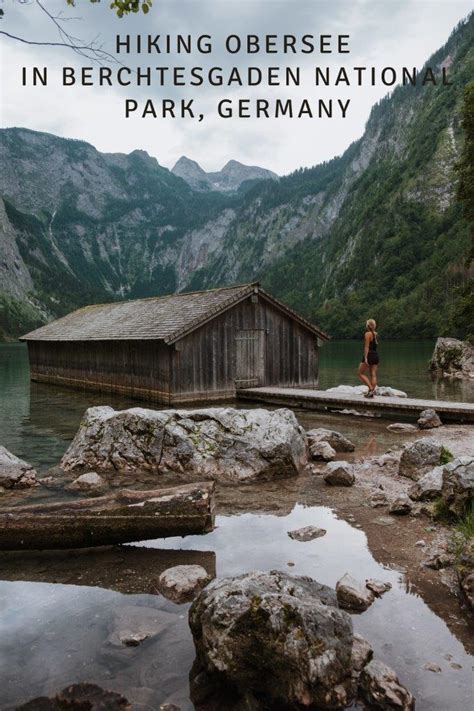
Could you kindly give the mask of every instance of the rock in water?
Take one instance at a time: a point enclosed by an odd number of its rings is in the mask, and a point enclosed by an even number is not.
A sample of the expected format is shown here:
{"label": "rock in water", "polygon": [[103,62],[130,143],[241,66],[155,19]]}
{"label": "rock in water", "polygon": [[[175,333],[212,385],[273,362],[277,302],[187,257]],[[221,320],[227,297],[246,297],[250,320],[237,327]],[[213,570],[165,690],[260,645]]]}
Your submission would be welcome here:
{"label": "rock in water", "polygon": [[374,593],[378,597],[379,597],[386,592],[388,592],[392,587],[391,583],[386,582],[375,579],[367,579],[366,582],[366,587]]}
{"label": "rock in water", "polygon": [[474,377],[474,347],[467,342],[452,338],[438,338],[434,350],[430,366],[431,369],[436,371],[445,377],[463,377],[470,378]]}
{"label": "rock in water", "polygon": [[36,485],[37,481],[36,477],[37,473],[35,469],[29,464],[14,455],[5,448],[0,445],[0,486],[6,489],[19,488],[27,488]]}
{"label": "rock in water", "polygon": [[15,711],[63,711],[67,710],[72,711],[113,711],[131,711],[131,706],[127,699],[122,696],[118,693],[104,690],[95,684],[87,683],[79,683],[69,686],[52,698],[43,697],[32,700],[18,707]]}
{"label": "rock in water", "polygon": [[399,473],[400,475],[417,481],[430,469],[440,464],[442,451],[442,443],[432,438],[423,438],[406,445],[403,449],[400,460],[399,467]]}
{"label": "rock in water", "polygon": [[312,459],[315,460],[330,461],[334,460],[336,456],[336,452],[330,444],[324,441],[317,441],[310,445],[310,454]]}
{"label": "rock in water", "polygon": [[447,507],[455,516],[462,517],[466,512],[470,503],[473,499],[474,495],[474,458],[464,456],[456,459],[448,464],[443,468],[442,481],[442,498],[444,503]]}
{"label": "rock in water", "polygon": [[435,499],[441,496],[444,466],[438,466],[428,472],[409,488],[408,493],[409,497],[416,501],[425,501]]}
{"label": "rock in water", "polygon": [[152,470],[158,473],[170,471],[185,475],[191,479],[206,478],[228,483],[239,483],[295,476],[307,462],[307,443],[305,434],[291,411],[287,409],[269,411],[264,409],[240,410],[229,408],[211,408],[195,410],[168,410],[158,411],[140,408],[116,411],[109,407],[94,407],[87,410],[76,436],[62,459],[61,466],[66,470],[74,470],[86,467],[97,471],[116,470]]}
{"label": "rock in water", "polygon": [[418,429],[416,426],[408,423],[392,423],[387,426],[387,429],[390,431],[402,433],[412,432],[416,432]]}
{"label": "rock in water", "polygon": [[336,583],[336,589],[337,599],[341,608],[353,611],[360,612],[365,611],[374,601],[375,597],[373,592],[367,588],[365,584],[355,579],[348,572]]}
{"label": "rock in water", "polygon": [[353,638],[351,617],[338,607],[334,590],[307,577],[294,577],[282,572],[273,571],[269,573],[255,572],[212,582],[199,596],[190,608],[190,624],[200,666],[210,675],[243,694],[248,692],[262,695],[270,702],[278,702],[288,708],[300,704],[305,707],[314,704],[318,709],[344,708],[348,699],[346,689],[350,682]]}
{"label": "rock in water", "polygon": [[354,633],[353,637],[352,660],[351,664],[354,672],[359,673],[373,657],[373,650],[369,642],[358,634]]}
{"label": "rock in water", "polygon": [[325,535],[327,531],[324,529],[313,526],[306,526],[306,527],[288,532],[288,536],[293,539],[298,541],[305,542],[321,537]]}
{"label": "rock in water", "polygon": [[355,445],[347,438],[339,432],[330,430],[323,428],[308,430],[307,435],[310,447],[317,442],[327,442],[337,453],[346,452],[353,452],[355,449]]}
{"label": "rock in water", "polygon": [[415,707],[415,700],[411,693],[401,684],[395,672],[383,662],[375,660],[371,660],[363,669],[360,678],[360,692],[365,701],[369,704],[371,708],[388,710],[409,711],[414,711]]}
{"label": "rock in water", "polygon": [[212,578],[206,570],[206,569],[199,565],[178,565],[163,571],[159,577],[156,584],[157,590],[165,597],[177,603],[191,602],[196,596]]}
{"label": "rock in water", "polygon": [[89,472],[81,475],[65,488],[69,490],[76,491],[84,493],[97,494],[103,493],[107,488],[107,484],[103,478],[95,472]]}
{"label": "rock in water", "polygon": [[352,486],[355,481],[355,476],[353,471],[353,467],[350,463],[342,461],[328,463],[326,467],[324,475],[324,481],[331,486]]}
{"label": "rock in water", "polygon": [[397,515],[406,515],[410,513],[412,509],[413,505],[411,499],[406,493],[402,493],[391,500],[389,507],[389,513]]}
{"label": "rock in water", "polygon": [[426,409],[421,412],[417,423],[420,429],[431,429],[439,427],[442,425],[442,421],[434,409]]}

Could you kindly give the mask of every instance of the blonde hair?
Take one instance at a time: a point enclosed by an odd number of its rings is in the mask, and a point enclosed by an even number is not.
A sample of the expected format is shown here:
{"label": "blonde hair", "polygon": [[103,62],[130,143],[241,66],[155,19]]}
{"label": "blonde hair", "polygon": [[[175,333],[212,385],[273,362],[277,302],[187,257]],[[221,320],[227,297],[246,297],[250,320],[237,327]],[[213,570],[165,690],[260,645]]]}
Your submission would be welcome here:
{"label": "blonde hair", "polygon": [[366,323],[366,327],[370,330],[374,332],[375,332],[376,326],[376,321],[373,319],[368,319]]}

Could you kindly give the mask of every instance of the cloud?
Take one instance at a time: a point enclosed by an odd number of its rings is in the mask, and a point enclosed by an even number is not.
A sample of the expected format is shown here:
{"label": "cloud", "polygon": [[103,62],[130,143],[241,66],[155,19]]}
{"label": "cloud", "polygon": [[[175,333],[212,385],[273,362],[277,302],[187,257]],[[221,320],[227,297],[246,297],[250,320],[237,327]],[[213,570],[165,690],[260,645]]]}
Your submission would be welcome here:
{"label": "cloud", "polygon": [[[116,34],[144,35],[211,34],[214,41],[213,55],[192,54],[150,55],[134,53],[124,58],[128,66],[221,66],[226,73],[231,67],[300,65],[307,84],[301,87],[220,88],[205,86],[197,88],[179,87],[154,88],[62,87],[53,81],[46,87],[21,87],[21,66],[48,66],[52,78],[57,77],[62,64],[78,68],[92,64],[67,49],[30,46],[3,38],[2,47],[2,88],[3,95],[2,126],[17,125],[88,141],[102,151],[127,152],[142,147],[170,168],[182,153],[195,159],[207,170],[219,169],[231,158],[268,167],[283,175],[301,166],[313,165],[342,153],[349,144],[361,135],[372,105],[388,92],[386,87],[315,88],[310,81],[315,65],[376,66],[421,66],[447,39],[451,30],[470,10],[470,2],[463,0],[430,3],[408,0],[399,2],[312,0],[183,0],[156,0],[148,16],[136,15],[120,20],[109,10],[108,3],[90,4],[84,0],[71,10],[64,0],[51,0],[46,4],[51,13],[83,19],[67,22],[70,33],[87,40],[97,37],[110,52],[114,50]],[[307,97],[313,102],[331,97],[351,100],[347,118],[317,119],[221,119],[216,116],[215,105],[224,96],[231,98],[293,98],[296,103]],[[347,55],[229,55],[222,48],[224,38],[230,34],[283,35],[287,33],[300,37],[305,34],[350,34],[351,53]],[[127,96],[143,103],[148,97],[158,102],[161,98],[194,98],[198,109],[205,113],[205,121],[198,123],[183,119],[124,119],[124,100]],[[52,23],[36,5],[12,3],[1,26],[11,33],[35,40],[57,41],[57,33]]]}

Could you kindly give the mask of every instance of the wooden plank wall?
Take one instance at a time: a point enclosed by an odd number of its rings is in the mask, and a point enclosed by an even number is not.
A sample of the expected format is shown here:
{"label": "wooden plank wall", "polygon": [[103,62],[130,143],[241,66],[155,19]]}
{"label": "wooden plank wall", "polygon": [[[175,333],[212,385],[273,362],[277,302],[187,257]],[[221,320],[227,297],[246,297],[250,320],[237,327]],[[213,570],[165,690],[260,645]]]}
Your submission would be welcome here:
{"label": "wooden plank wall", "polygon": [[170,348],[164,344],[156,341],[101,341],[79,342],[50,342],[28,341],[28,347],[32,380],[59,384],[103,392],[116,392],[161,404],[168,405],[170,401]]}
{"label": "wooden plank wall", "polygon": [[317,387],[319,354],[316,337],[259,296],[256,304],[250,297],[187,336],[176,344],[176,350],[172,353],[171,402],[180,402],[232,398],[235,394],[236,357],[235,336],[238,331],[246,329],[261,329],[265,331],[265,375],[263,385],[305,387]]}

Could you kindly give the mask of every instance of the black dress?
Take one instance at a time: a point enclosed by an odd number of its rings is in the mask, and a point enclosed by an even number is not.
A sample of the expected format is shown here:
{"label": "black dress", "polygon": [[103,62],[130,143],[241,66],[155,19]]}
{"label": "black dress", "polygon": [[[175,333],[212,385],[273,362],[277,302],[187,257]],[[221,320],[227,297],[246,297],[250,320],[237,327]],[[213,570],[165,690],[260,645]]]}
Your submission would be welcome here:
{"label": "black dress", "polygon": [[[369,348],[367,356],[367,363],[370,365],[379,365],[379,355],[377,351],[378,342],[377,341],[377,337],[375,333],[372,333],[373,336],[369,344]],[[365,362],[365,354],[364,354],[361,362]]]}

